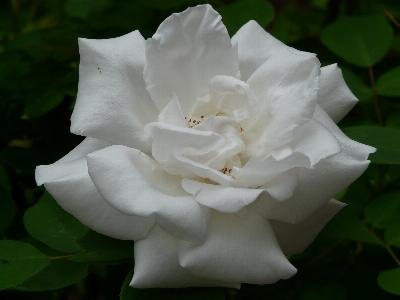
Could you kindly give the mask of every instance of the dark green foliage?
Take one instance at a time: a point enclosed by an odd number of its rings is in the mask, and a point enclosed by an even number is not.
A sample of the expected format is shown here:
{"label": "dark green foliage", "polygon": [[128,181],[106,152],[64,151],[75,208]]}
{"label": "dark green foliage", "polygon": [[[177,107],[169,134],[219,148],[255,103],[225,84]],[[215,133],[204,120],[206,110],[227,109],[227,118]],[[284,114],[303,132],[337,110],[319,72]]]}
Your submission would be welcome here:
{"label": "dark green foliage", "polygon": [[325,28],[321,34],[321,41],[333,52],[349,62],[358,66],[370,66],[375,64],[381,60],[389,49],[391,45],[393,37],[393,29],[388,23],[382,15],[367,15],[361,16],[344,17],[336,21]]}
{"label": "dark green foliage", "polygon": [[[400,294],[400,39],[400,2],[391,0],[309,0],[305,1],[243,0],[12,0],[0,2],[0,300],[119,299],[123,300],[174,299],[250,299],[284,300],[341,299],[397,299]],[[243,284],[240,290],[220,288],[158,289],[135,289],[128,287],[133,275],[134,260],[133,242],[116,240],[92,231],[60,207],[51,196],[35,183],[34,170],[37,165],[53,163],[74,148],[83,138],[69,133],[70,117],[77,96],[79,56],[77,38],[109,38],[119,36],[138,29],[145,38],[150,38],[161,22],[170,15],[201,3],[209,3],[220,13],[231,37],[248,20],[253,19],[278,39],[299,50],[316,53],[323,66],[337,62],[349,87],[360,101],[350,113],[338,124],[349,137],[359,142],[377,147],[378,151],[370,156],[371,164],[367,171],[347,189],[335,197],[348,204],[324,229],[310,247],[300,254],[289,258],[299,273],[287,280],[264,286]]]}
{"label": "dark green foliage", "polygon": [[250,20],[254,20],[258,22],[262,27],[266,27],[274,18],[274,10],[272,5],[266,1],[260,0],[242,0],[221,7],[217,10],[222,17],[224,23],[227,28],[230,35],[232,36],[246,23]]}
{"label": "dark green foliage", "polygon": [[[132,278],[133,274],[133,269],[127,276],[123,284],[120,295],[120,300],[133,300],[131,299],[140,300],[155,299],[178,300],[201,300],[205,299],[210,300],[222,300],[226,299],[225,297],[225,289],[221,288],[195,288],[173,289],[135,289],[128,286]],[[229,289],[226,292],[229,293]]]}
{"label": "dark green foliage", "polygon": [[386,128],[375,126],[362,126],[358,127],[347,128],[342,131],[352,139],[364,144],[367,144],[377,148],[378,150],[377,152],[370,155],[369,158],[373,163],[386,164],[400,164],[400,148],[393,145],[400,145],[400,130],[396,129]]}
{"label": "dark green foliage", "polygon": [[395,67],[387,72],[380,76],[377,82],[377,90],[379,94],[392,97],[400,96],[400,67]]}
{"label": "dark green foliage", "polygon": [[79,251],[80,247],[77,242],[77,240],[84,236],[89,230],[89,228],[85,226],[61,208],[48,192],[45,192],[41,199],[34,206],[27,210],[24,216],[24,221],[25,227],[30,235],[47,245],[55,249],[69,253]]}
{"label": "dark green foliage", "polygon": [[1,290],[15,286],[23,282],[27,279],[41,271],[44,268],[49,265],[49,259],[43,254],[30,244],[16,241],[6,240],[2,240],[0,243],[0,272],[1,276],[0,285],[0,290]]}

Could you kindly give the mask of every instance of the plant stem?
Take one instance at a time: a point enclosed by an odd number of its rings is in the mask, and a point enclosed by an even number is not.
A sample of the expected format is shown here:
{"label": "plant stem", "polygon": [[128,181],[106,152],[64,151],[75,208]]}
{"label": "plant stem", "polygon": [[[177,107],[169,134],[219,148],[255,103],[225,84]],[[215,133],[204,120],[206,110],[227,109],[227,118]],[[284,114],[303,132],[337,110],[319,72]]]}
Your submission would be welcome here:
{"label": "plant stem", "polygon": [[369,73],[371,85],[372,92],[375,106],[375,109],[377,116],[379,126],[383,126],[382,118],[380,110],[378,98],[378,94],[376,88],[375,80],[373,71],[372,66],[368,66]]}
{"label": "plant stem", "polygon": [[398,27],[400,28],[400,24],[391,13],[386,10],[384,10],[384,12],[388,19]]}
{"label": "plant stem", "polygon": [[378,239],[383,246],[385,246],[386,249],[390,255],[394,260],[399,267],[400,267],[400,260],[396,255],[391,248],[389,244],[385,243],[382,239],[371,230],[369,230],[370,233]]}
{"label": "plant stem", "polygon": [[57,256],[49,256],[47,257],[51,260],[57,260],[64,259],[74,256],[74,254],[70,254],[72,255]]}

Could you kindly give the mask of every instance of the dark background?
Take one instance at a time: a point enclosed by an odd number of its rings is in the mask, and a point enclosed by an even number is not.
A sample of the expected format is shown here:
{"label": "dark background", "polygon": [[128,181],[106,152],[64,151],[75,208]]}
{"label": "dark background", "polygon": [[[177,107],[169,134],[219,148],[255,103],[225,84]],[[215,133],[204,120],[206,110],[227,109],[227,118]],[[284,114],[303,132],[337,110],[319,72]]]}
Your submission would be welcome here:
{"label": "dark background", "polygon": [[[23,224],[23,214],[38,201],[44,191],[43,187],[37,187],[34,180],[34,166],[53,163],[72,149],[84,138],[69,133],[70,119],[77,92],[79,58],[77,38],[107,38],[116,37],[138,29],[145,38],[151,37],[161,22],[172,13],[184,11],[187,7],[207,2],[220,12],[231,36],[249,19],[254,19],[276,38],[297,49],[316,53],[323,66],[337,62],[343,71],[346,81],[360,102],[338,126],[344,128],[363,126],[345,132],[355,139],[378,148],[379,155],[373,156],[372,163],[366,173],[336,198],[350,204],[333,219],[310,247],[303,253],[289,258],[299,271],[292,279],[265,286],[243,285],[240,291],[224,289],[210,289],[127,291],[121,294],[121,299],[296,299],[302,300],[383,299],[396,299],[400,293],[400,275],[385,275],[384,271],[399,268],[400,246],[400,100],[400,72],[381,77],[400,64],[400,1],[346,0],[246,0],[238,1],[218,0],[210,1],[176,0],[0,0],[0,235],[2,240],[22,240],[43,249],[44,245],[30,237]],[[72,282],[60,282],[39,288],[22,286],[0,292],[0,299],[118,299],[125,278],[132,268],[132,262],[103,262],[89,261],[84,276],[72,277]],[[361,66],[335,50],[335,44],[346,43],[342,38],[347,35],[351,37],[353,32],[344,28],[333,44],[320,36],[330,25],[335,24],[345,16],[356,18],[360,16],[380,16],[393,32],[387,40],[387,49],[377,49],[386,42],[379,40],[383,25],[371,22],[366,24],[365,32],[371,35],[369,51],[385,51],[381,57],[369,65]],[[65,267],[54,265],[53,272],[64,273]],[[43,278],[55,276],[49,272]]]}

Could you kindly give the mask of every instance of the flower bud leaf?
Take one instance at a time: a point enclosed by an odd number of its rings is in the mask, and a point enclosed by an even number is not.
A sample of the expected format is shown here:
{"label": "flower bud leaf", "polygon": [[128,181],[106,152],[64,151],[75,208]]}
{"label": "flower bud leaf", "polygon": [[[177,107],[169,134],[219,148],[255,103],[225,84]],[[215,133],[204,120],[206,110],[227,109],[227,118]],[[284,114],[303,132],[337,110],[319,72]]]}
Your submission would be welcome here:
{"label": "flower bud leaf", "polygon": [[396,268],[379,273],[378,278],[377,278],[379,286],[383,288],[384,290],[388,292],[396,295],[400,295],[400,268]]}
{"label": "flower bud leaf", "polygon": [[367,16],[345,17],[339,19],[326,27],[321,34],[321,39],[322,43],[338,56],[351,63],[358,66],[363,67],[374,65],[382,59],[391,46],[393,38],[393,30],[383,16],[377,15],[365,15]]}
{"label": "flower bud leaf", "polygon": [[62,209],[48,192],[45,192],[44,194],[36,205],[27,210],[24,216],[24,221],[25,227],[30,235],[47,245],[61,251],[70,253],[79,251],[80,247],[75,241],[83,236],[88,232],[89,228],[80,223],[77,219]]}
{"label": "flower bud leaf", "polygon": [[17,285],[21,283],[44,268],[49,265],[49,259],[43,254],[30,244],[17,241],[5,240],[0,240],[0,272],[1,276],[0,285],[0,291]]}

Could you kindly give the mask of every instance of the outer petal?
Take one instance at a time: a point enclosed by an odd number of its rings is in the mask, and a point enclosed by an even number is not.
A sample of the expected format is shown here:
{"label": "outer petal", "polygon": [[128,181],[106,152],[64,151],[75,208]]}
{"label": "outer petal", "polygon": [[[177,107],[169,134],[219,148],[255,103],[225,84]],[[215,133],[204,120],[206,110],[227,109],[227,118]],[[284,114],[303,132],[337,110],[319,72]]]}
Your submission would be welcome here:
{"label": "outer petal", "polygon": [[289,155],[294,152],[302,153],[309,158],[312,167],[322,159],[336,154],[341,151],[341,146],[334,134],[329,131],[326,127],[314,119],[312,119],[300,128],[293,139],[286,145],[279,149],[275,149],[271,154],[278,159],[280,159]]}
{"label": "outer petal", "polygon": [[195,287],[213,287],[211,286],[240,288],[240,283],[231,283],[199,278],[193,275],[179,265],[178,258],[178,240],[164,232],[158,225],[154,226],[145,239],[135,242],[135,262],[134,275],[130,284],[133,288],[172,288]]}
{"label": "outer petal", "polygon": [[196,201],[203,205],[217,210],[224,213],[235,213],[249,204],[256,200],[259,195],[265,191],[258,189],[236,188],[210,184],[195,181],[184,178],[182,181],[182,186],[185,191],[193,195]]}
{"label": "outer petal", "polygon": [[200,206],[194,199],[181,188],[181,178],[166,173],[158,163],[143,153],[135,149],[122,146],[112,146],[88,155],[89,174],[97,188],[106,201],[116,209],[127,215],[136,215],[145,217],[155,215],[156,221],[165,231],[179,238],[187,240],[201,240],[205,233],[208,219],[208,209]]}
{"label": "outer petal", "polygon": [[349,185],[365,171],[370,162],[367,158],[369,154],[375,152],[375,148],[359,143],[350,139],[343,133],[323,110],[317,105],[314,118],[332,132],[341,144],[342,152],[322,160],[311,169],[302,168],[298,169],[299,179],[298,185],[292,197],[282,202],[272,201],[268,194],[263,194],[252,204],[257,212],[267,218],[295,224],[303,221],[309,216],[317,210],[322,207],[332,198],[343,189]]}
{"label": "outer petal", "polygon": [[297,185],[297,174],[296,170],[289,170],[280,175],[273,180],[262,186],[258,189],[243,188],[209,184],[184,178],[182,181],[182,186],[185,191],[193,195],[194,199],[201,204],[205,206],[216,210],[223,213],[237,213],[242,209],[253,202],[263,193],[267,193],[277,201],[282,201],[291,197]]}
{"label": "outer petal", "polygon": [[48,166],[38,166],[36,169],[36,180],[39,185],[44,184],[46,188],[49,192],[65,210],[72,214],[84,224],[98,232],[114,238],[129,240],[135,240],[143,238],[154,224],[154,218],[150,217],[146,218],[134,216],[128,216],[121,213],[109,205],[101,196],[94,185],[89,176],[87,168],[86,158],[82,157],[72,161],[56,163]]}
{"label": "outer petal", "polygon": [[259,187],[267,183],[288,170],[295,168],[311,168],[310,160],[307,156],[299,152],[295,152],[290,155],[280,160],[275,159],[274,157],[270,156],[266,160],[261,161],[256,158],[251,158],[241,169],[233,167],[232,176],[245,185],[252,188]]}
{"label": "outer petal", "polygon": [[268,33],[255,21],[251,20],[242,27],[232,38],[232,42],[238,44],[239,66],[241,74],[241,79],[246,82],[254,72],[267,60],[273,55],[282,51],[286,51],[289,49],[293,52],[295,52],[304,56],[314,56],[314,54],[300,51],[287,46],[273,37]]}
{"label": "outer petal", "polygon": [[316,106],[320,64],[318,60],[315,56],[305,55],[293,51],[288,47],[274,54],[268,59],[251,76],[247,82],[259,100],[259,108],[262,113],[252,124],[244,128],[242,135],[246,145],[246,152],[247,156],[263,159],[268,155],[269,151],[288,143],[294,136],[299,128],[311,119]]}
{"label": "outer petal", "polygon": [[198,244],[182,241],[179,242],[179,263],[192,274],[199,277],[231,282],[261,284],[273,283],[280,279],[286,279],[292,276],[296,273],[296,269],[292,266],[283,254],[272,231],[268,221],[254,213],[250,213],[248,218],[244,219],[234,215],[221,213],[213,211],[210,221],[206,239],[203,244]]}
{"label": "outer petal", "polygon": [[321,68],[320,83],[318,94],[318,103],[327,113],[332,119],[336,123],[340,121],[353,107],[353,106],[357,104],[358,100],[350,90],[345,82],[341,71],[337,64],[333,64]]}
{"label": "outer petal", "polygon": [[274,232],[280,246],[285,255],[289,255],[301,253],[303,251],[308,247],[318,234],[329,221],[338,211],[345,206],[345,204],[335,200],[331,199],[326,205],[319,209],[306,219],[298,224],[290,224],[278,221],[270,220],[270,224]]}
{"label": "outer petal", "polygon": [[189,115],[196,99],[208,95],[208,85],[211,78],[217,75],[227,75],[239,78],[239,73],[237,53],[233,47],[226,29],[222,22],[219,14],[213,10],[210,5],[203,5],[188,9],[182,13],[172,15],[161,24],[154,36],[146,41],[146,54],[145,79],[148,90],[159,109],[163,109],[172,97],[172,93],[176,94],[180,102],[185,116]]}
{"label": "outer petal", "polygon": [[[94,138],[87,137],[76,147],[66,155],[57,161],[56,163],[66,162],[74,160],[79,158],[84,157],[88,154],[107,147],[113,145],[110,142]],[[38,180],[38,177],[36,177],[36,180]]]}
{"label": "outer petal", "polygon": [[79,39],[81,59],[79,71],[79,83],[77,101],[71,119],[71,133],[98,138],[118,144],[122,144],[145,151],[150,150],[150,141],[142,126],[157,119],[158,111],[146,89],[143,77],[144,61],[144,39],[138,30],[117,38],[102,40]]}
{"label": "outer petal", "polygon": [[271,197],[278,201],[282,201],[290,198],[293,194],[298,185],[298,172],[296,168],[295,169],[291,169],[285,172],[266,184],[260,188],[267,191]]}

